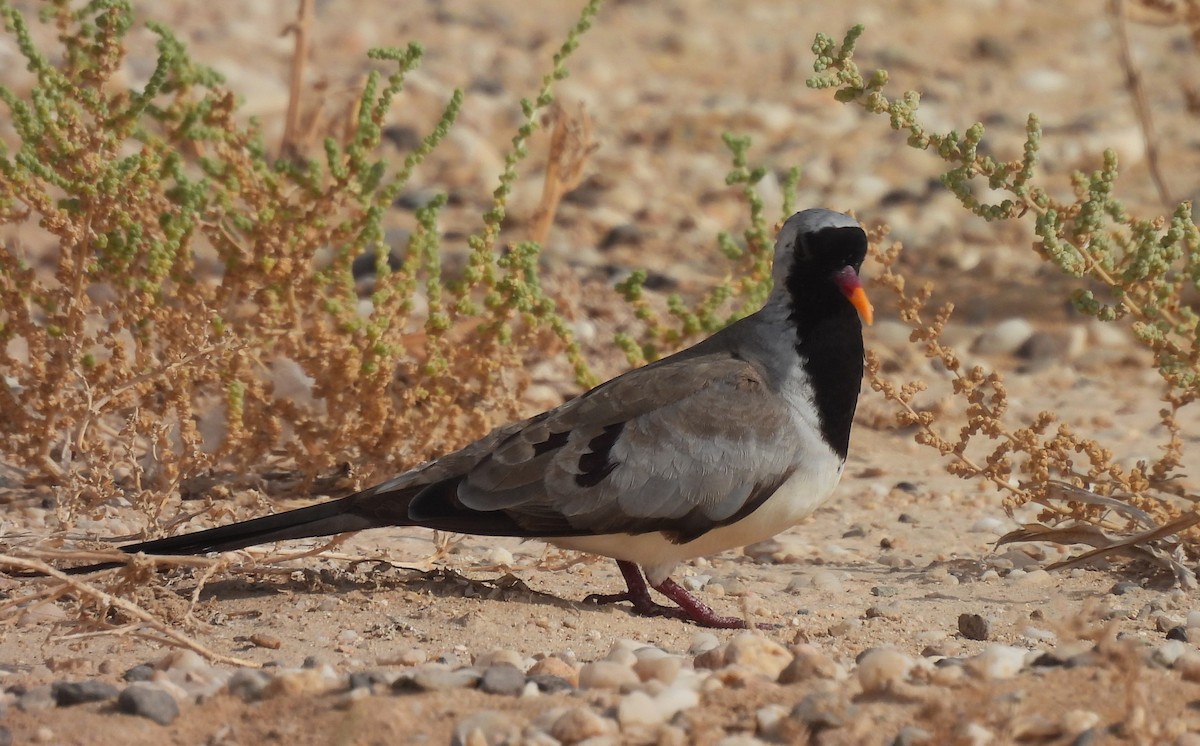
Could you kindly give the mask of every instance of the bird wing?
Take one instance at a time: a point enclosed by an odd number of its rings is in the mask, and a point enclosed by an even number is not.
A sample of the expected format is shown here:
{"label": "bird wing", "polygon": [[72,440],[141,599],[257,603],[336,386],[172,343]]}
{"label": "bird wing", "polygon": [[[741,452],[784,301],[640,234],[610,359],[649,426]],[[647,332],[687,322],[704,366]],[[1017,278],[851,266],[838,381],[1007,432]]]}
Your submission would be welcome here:
{"label": "bird wing", "polygon": [[444,526],[447,514],[457,513],[478,534],[480,513],[500,516],[528,536],[560,536],[661,531],[682,543],[749,514],[791,474],[800,451],[794,423],[783,402],[769,389],[762,373],[750,363],[726,353],[671,359],[623,375],[558,408],[521,423],[499,429],[481,441],[446,458],[437,470],[458,475],[433,485],[409,503],[409,517],[420,524],[423,517],[437,517]]}

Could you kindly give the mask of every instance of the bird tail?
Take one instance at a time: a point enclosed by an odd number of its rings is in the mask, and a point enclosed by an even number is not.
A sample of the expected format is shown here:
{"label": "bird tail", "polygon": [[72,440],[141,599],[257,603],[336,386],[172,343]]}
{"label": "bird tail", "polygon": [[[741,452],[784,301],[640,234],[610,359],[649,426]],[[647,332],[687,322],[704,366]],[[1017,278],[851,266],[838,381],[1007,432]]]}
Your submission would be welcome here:
{"label": "bird tail", "polygon": [[130,554],[141,553],[156,555],[190,555],[237,550],[246,547],[275,541],[325,536],[371,528],[380,524],[369,517],[356,512],[355,494],[341,499],[196,532],[123,546],[121,550]]}

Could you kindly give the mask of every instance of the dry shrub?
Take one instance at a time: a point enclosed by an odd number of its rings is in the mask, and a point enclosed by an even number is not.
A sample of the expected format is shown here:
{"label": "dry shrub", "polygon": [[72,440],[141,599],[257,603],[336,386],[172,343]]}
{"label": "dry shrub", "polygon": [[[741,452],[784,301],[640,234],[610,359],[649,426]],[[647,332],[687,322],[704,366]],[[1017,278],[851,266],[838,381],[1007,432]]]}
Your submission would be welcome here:
{"label": "dry shrub", "polygon": [[[1074,200],[1057,199],[1039,181],[1036,168],[1042,131],[1035,115],[1029,117],[1024,152],[1015,160],[1001,161],[980,151],[985,129],[977,123],[964,132],[930,133],[917,120],[919,93],[909,91],[894,100],[885,94],[888,75],[882,69],[865,78],[851,59],[861,27],[854,28],[840,45],[820,34],[814,44],[816,76],[808,82],[812,88],[833,88],[836,99],[888,117],[893,128],[907,133],[909,146],[931,152],[949,164],[942,180],[966,209],[988,220],[1033,220],[1038,241],[1031,247],[1038,257],[1079,282],[1071,298],[1078,310],[1106,322],[1128,324],[1138,341],[1151,351],[1164,388],[1160,417],[1167,435],[1157,459],[1123,467],[1112,451],[1045,410],[1026,423],[1012,421],[1002,374],[962,365],[960,355],[940,338],[953,306],[930,307],[934,289],[928,285],[915,289],[895,270],[900,245],[875,253],[883,266],[881,282],[897,295],[901,320],[913,327],[911,342],[948,375],[953,394],[965,403],[965,422],[938,422],[935,412],[916,408],[916,395],[929,385],[923,380],[894,383],[882,377],[877,357],[867,362],[870,386],[896,405],[897,424],[916,429],[916,440],[947,457],[947,470],[968,480],[986,480],[1004,493],[1008,511],[1031,502],[1041,506],[1039,521],[1005,537],[1004,541],[1033,540],[1092,545],[1096,549],[1057,566],[1070,566],[1100,555],[1121,553],[1154,560],[1170,569],[1184,586],[1195,587],[1194,562],[1200,551],[1199,496],[1188,492],[1179,481],[1186,458],[1177,415],[1200,396],[1200,317],[1183,299],[1187,290],[1200,288],[1200,236],[1188,203],[1179,204],[1168,218],[1136,219],[1115,196],[1116,156],[1109,150],[1100,169],[1072,177]],[[1004,198],[990,203],[978,198],[983,186]],[[1110,300],[1102,301],[1090,287],[1102,287]]]}
{"label": "dry shrub", "polygon": [[[474,236],[464,279],[445,283],[439,260],[439,196],[422,209],[400,267],[389,266],[381,219],[420,162],[443,139],[463,100],[457,90],[418,148],[394,171],[376,153],[391,104],[421,57],[420,46],[370,52],[374,63],[342,137],[326,138],[317,152],[304,152],[306,138],[292,126],[285,159],[271,159],[256,127],[242,122],[234,97],[215,73],[195,63],[168,30],[157,25],[157,67],[142,89],[116,83],[133,21],[128,1],[100,0],[76,8],[62,0],[43,4],[42,19],[56,26],[60,48],[48,55],[33,45],[24,11],[0,1],[5,30],[16,42],[32,76],[27,89],[0,87],[16,138],[0,145],[0,222],[11,229],[0,253],[0,446],[5,467],[25,481],[60,485],[59,518],[65,523],[114,496],[124,496],[153,520],[185,481],[221,470],[296,468],[309,478],[345,462],[366,465],[353,479],[400,468],[465,442],[515,413],[524,383],[523,361],[547,347],[566,348],[582,378],[588,373],[568,326],[538,284],[536,244],[500,251],[497,239],[515,172],[567,59],[598,8],[588,3],[560,50],[535,100],[522,102],[523,117],[492,205]],[[357,285],[350,265],[361,255],[374,256],[374,285]]]}

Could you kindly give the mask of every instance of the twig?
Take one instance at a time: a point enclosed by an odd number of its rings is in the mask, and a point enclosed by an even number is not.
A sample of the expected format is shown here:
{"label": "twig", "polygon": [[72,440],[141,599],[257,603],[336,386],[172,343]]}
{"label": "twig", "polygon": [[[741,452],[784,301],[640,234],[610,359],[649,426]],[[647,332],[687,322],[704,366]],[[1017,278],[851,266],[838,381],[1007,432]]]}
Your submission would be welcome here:
{"label": "twig", "polygon": [[1120,52],[1120,60],[1126,76],[1126,85],[1133,100],[1143,139],[1148,169],[1161,201],[1167,210],[1171,210],[1174,203],[1161,171],[1159,161],[1159,154],[1153,120],[1148,100],[1143,87],[1141,75],[1133,60],[1125,16],[1124,0],[1110,0],[1109,9]]}
{"label": "twig", "polygon": [[289,98],[280,150],[281,157],[290,158],[296,154],[298,147],[298,139],[300,128],[300,105],[302,96],[303,74],[309,51],[309,36],[313,20],[312,0],[300,0],[296,21],[285,28],[284,34],[291,33],[295,34],[295,47],[291,64],[289,86]]}
{"label": "twig", "polygon": [[189,649],[211,661],[244,667],[259,667],[255,662],[224,655],[216,652],[187,636],[171,628],[140,606],[125,599],[111,595],[87,583],[66,574],[42,561],[16,557],[0,553],[0,563],[52,577],[83,595],[91,598],[102,605],[119,608],[160,633],[172,644]]}

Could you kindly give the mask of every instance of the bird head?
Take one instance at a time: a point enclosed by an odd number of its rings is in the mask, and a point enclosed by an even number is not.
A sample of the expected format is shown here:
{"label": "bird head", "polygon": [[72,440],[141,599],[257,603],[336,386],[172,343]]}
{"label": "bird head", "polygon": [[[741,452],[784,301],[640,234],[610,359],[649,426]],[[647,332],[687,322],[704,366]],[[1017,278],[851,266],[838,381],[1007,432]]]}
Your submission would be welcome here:
{"label": "bird head", "polygon": [[859,279],[859,273],[867,252],[867,238],[864,230],[855,219],[843,213],[821,208],[813,208],[796,213],[785,222],[777,237],[773,270],[775,293],[786,294],[795,315],[808,318],[836,315],[846,309],[853,308],[863,323],[870,325],[873,320],[873,309]]}

